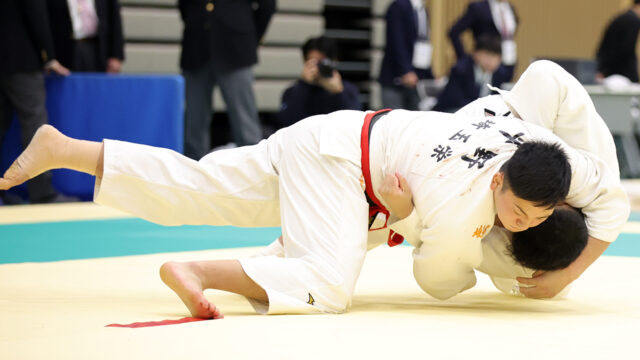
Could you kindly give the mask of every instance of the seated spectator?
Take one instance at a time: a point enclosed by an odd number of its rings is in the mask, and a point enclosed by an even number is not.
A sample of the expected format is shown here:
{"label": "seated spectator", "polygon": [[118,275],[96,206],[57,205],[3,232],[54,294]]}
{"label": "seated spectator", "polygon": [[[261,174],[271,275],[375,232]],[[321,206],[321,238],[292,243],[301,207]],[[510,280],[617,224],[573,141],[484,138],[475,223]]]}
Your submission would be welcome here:
{"label": "seated spectator", "polygon": [[500,38],[491,36],[480,36],[476,42],[475,49],[472,54],[462,57],[452,68],[449,76],[449,80],[446,86],[438,98],[438,102],[433,110],[447,112],[453,112],[480,97],[488,95],[490,91],[486,84],[498,87],[503,83],[508,81],[511,77],[509,72],[501,62],[501,42]]}
{"label": "seated spectator", "polygon": [[512,79],[517,59],[517,45],[515,41],[515,36],[518,26],[518,18],[515,7],[509,1],[503,0],[483,0],[470,2],[466,11],[456,22],[451,28],[449,32],[449,36],[455,51],[457,60],[462,59],[466,54],[462,42],[461,35],[468,29],[472,32],[473,38],[476,43],[481,36],[495,36],[501,39],[502,43],[502,63],[509,75],[508,82]]}
{"label": "seated spectator", "polygon": [[301,78],[297,81],[283,93],[281,107],[277,117],[278,126],[285,127],[309,116],[328,113],[335,111],[348,109],[355,110],[361,110],[361,106],[358,89],[355,85],[343,79],[336,69],[337,57],[337,48],[334,40],[322,37],[308,39],[302,47],[304,63]]}

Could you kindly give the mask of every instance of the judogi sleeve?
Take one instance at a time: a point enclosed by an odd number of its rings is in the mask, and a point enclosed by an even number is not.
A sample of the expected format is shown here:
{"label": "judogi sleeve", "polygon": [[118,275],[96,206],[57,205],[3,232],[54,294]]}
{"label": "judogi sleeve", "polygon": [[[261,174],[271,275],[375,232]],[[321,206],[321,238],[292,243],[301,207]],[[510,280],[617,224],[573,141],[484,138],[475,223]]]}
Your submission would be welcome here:
{"label": "judogi sleeve", "polygon": [[588,152],[567,147],[565,149],[568,153],[572,170],[572,179],[569,193],[566,199],[567,203],[576,208],[580,208],[583,213],[590,236],[600,240],[611,242],[616,239],[630,214],[630,206],[628,198],[622,187],[618,176],[613,174],[600,158]]}
{"label": "judogi sleeve", "polygon": [[[408,223],[411,234],[420,234],[416,237],[409,240],[416,247],[413,251],[413,275],[419,286],[427,293],[437,299],[444,300],[473,287],[476,283],[475,269],[482,261],[481,238],[491,229],[494,219],[492,195],[488,188],[488,179],[480,178],[475,172],[476,181],[454,181],[455,177],[437,178],[429,176],[415,176],[408,179],[413,188],[416,207],[415,214],[410,215]],[[416,170],[413,174],[418,175],[420,171]],[[463,196],[460,189],[465,189]],[[418,233],[416,226],[421,228]],[[454,175],[467,173],[461,172]]]}
{"label": "judogi sleeve", "polygon": [[482,245],[483,257],[481,265],[476,269],[492,277],[514,279],[519,276],[524,277],[530,277],[534,271],[526,268],[516,262],[510,255],[509,246],[511,239],[511,233],[506,229],[499,227],[494,227],[481,241]]}
{"label": "judogi sleeve", "polygon": [[414,246],[419,246],[420,238],[420,233],[422,229],[420,225],[420,218],[414,206],[413,212],[410,215],[403,219],[398,219],[393,216],[393,213],[390,219],[389,228],[395,232],[402,235],[407,242]]}
{"label": "judogi sleeve", "polygon": [[422,230],[421,237],[422,244],[414,249],[413,254],[414,263],[413,268],[414,276],[419,286],[430,295],[441,300],[447,299],[465,290],[472,288],[476,283],[474,268],[479,265],[482,257],[480,242],[465,238],[453,223],[452,226],[439,226],[435,228]]}
{"label": "judogi sleeve", "polygon": [[538,127],[528,126],[532,138],[538,138],[544,141],[554,141],[561,144],[569,159],[572,175],[570,189],[565,201],[570,205],[580,209],[585,216],[585,220],[590,236],[603,241],[612,242],[617,238],[630,213],[630,206],[628,198],[621,185],[619,177],[604,162],[601,158],[587,151],[572,148],[558,138],[549,133],[544,129]]}

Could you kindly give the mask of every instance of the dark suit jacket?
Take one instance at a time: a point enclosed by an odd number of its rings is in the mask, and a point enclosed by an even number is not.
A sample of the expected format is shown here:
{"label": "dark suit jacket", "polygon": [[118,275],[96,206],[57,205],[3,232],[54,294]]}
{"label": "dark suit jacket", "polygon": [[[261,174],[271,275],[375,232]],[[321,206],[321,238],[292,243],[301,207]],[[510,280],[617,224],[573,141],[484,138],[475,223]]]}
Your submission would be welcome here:
{"label": "dark suit jacket", "polygon": [[[208,63],[212,63],[218,69],[222,71],[228,71],[253,65],[257,62],[257,51],[258,43],[265,33],[269,22],[275,10],[275,0],[257,0],[258,7],[254,9],[251,0],[217,0],[213,3],[209,0],[178,0],[178,5],[184,25],[182,44],[182,51],[180,63],[183,70],[194,70]],[[209,7],[211,11],[206,10],[209,3],[214,5]]]}
{"label": "dark suit jacket", "polygon": [[[476,83],[474,68],[474,62],[471,56],[465,56],[457,62],[451,70],[449,77],[449,81],[443,91],[438,98],[438,102],[433,110],[436,111],[446,111],[448,112],[455,111],[480,97],[480,84]],[[494,73],[490,85],[498,87],[503,83],[509,81],[510,77],[505,66],[501,65]]]}
{"label": "dark suit jacket", "polygon": [[[110,58],[124,59],[124,44],[120,8],[118,0],[94,0],[96,11],[99,21],[97,32],[98,58],[100,68],[106,70],[107,60]],[[74,58],[75,48],[75,41],[73,38],[73,30],[67,0],[47,0],[48,4],[49,18],[52,25],[52,30],[57,58],[61,64],[67,67],[71,70],[75,70]]]}
{"label": "dark suit jacket", "polygon": [[46,0],[0,0],[0,73],[9,74],[42,70],[45,63],[54,58],[54,48],[47,16]]}
{"label": "dark suit jacket", "polygon": [[410,0],[395,0],[389,7],[385,16],[386,22],[386,39],[385,52],[380,72],[379,81],[383,86],[395,86],[399,85],[396,79],[411,71],[415,71],[420,79],[428,79],[433,78],[431,69],[423,70],[418,70],[414,68],[412,64],[414,45],[418,36],[417,32],[416,17],[412,6]]}
{"label": "dark suit jacket", "polygon": [[[453,44],[458,60],[465,55],[464,48],[460,39],[460,35],[467,29],[471,29],[475,41],[477,41],[478,37],[484,34],[488,34],[492,36],[502,37],[494,22],[488,0],[469,3],[466,13],[452,26],[449,32],[449,36]],[[514,7],[510,4],[512,10],[516,16],[517,23],[517,15]]]}
{"label": "dark suit jacket", "polygon": [[282,98],[281,108],[277,116],[277,122],[279,127],[284,127],[289,126],[304,118],[315,115],[321,114],[325,114],[340,110],[362,110],[362,106],[359,99],[359,92],[356,86],[347,80],[343,80],[343,91],[338,94],[332,94],[320,86],[309,84],[301,80],[297,80],[295,84],[284,91]]}
{"label": "dark suit jacket", "polygon": [[619,74],[625,76],[634,82],[638,82],[638,78],[637,59],[635,51],[638,35],[640,28],[640,18],[632,11],[630,10],[618,16],[610,23],[605,32],[600,45],[597,55],[597,61],[598,71],[607,76],[615,74]]}

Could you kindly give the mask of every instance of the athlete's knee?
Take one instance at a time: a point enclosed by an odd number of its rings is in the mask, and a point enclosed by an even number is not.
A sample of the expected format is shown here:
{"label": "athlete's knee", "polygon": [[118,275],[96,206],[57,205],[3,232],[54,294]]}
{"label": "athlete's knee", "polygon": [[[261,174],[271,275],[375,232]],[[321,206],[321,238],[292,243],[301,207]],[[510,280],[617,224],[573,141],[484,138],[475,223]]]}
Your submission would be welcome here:
{"label": "athlete's knee", "polygon": [[312,264],[313,272],[318,276],[315,281],[319,281],[313,289],[312,295],[316,301],[314,305],[326,312],[333,313],[342,313],[348,311],[351,306],[353,293],[355,288],[355,284],[359,273],[359,267],[345,267],[338,264],[332,264],[320,261]]}
{"label": "athlete's knee", "polygon": [[324,286],[320,286],[316,287],[315,300],[317,301],[315,305],[323,310],[323,311],[333,313],[341,313],[345,312],[350,308],[353,291],[353,286],[351,286],[350,282],[345,280],[345,277],[340,274],[328,272],[324,274],[323,278]]}
{"label": "athlete's knee", "polygon": [[323,308],[323,311],[331,313],[343,313],[349,310],[351,304],[352,294],[347,287],[342,284],[339,285],[327,287],[317,295],[319,307]]}

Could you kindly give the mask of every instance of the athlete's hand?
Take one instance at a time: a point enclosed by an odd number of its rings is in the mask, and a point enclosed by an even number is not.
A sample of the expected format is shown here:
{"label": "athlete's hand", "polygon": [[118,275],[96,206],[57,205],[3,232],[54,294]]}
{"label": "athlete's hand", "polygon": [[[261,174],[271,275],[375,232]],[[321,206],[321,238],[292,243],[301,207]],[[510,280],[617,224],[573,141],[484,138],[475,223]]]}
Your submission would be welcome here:
{"label": "athlete's hand", "polygon": [[403,219],[410,215],[413,210],[412,195],[411,190],[405,178],[398,173],[393,174],[395,175],[389,174],[386,175],[383,182],[378,190],[384,202],[387,206],[389,211],[397,216],[401,219]]}
{"label": "athlete's hand", "polygon": [[539,270],[534,273],[531,278],[517,277],[516,280],[522,284],[528,285],[532,287],[520,287],[520,292],[527,297],[540,299],[547,298],[552,298],[562,291],[565,287],[571,283],[573,279],[568,269],[561,269],[563,270],[549,271],[545,271]]}

